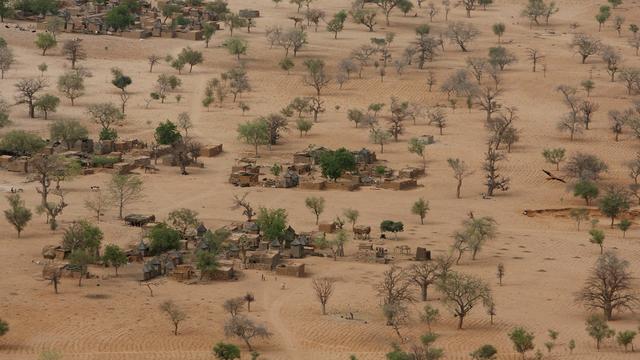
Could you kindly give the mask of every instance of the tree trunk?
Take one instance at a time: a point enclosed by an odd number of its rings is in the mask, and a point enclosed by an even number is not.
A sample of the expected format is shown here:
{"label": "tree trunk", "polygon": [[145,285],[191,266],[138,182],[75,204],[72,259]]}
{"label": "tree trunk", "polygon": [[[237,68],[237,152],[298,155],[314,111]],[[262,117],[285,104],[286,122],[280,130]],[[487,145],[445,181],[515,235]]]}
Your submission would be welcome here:
{"label": "tree trunk", "polygon": [[464,315],[458,315],[458,329],[462,329],[463,325],[464,317]]}
{"label": "tree trunk", "polygon": [[456,196],[459,200],[461,197],[461,190],[462,182],[463,181],[459,180],[457,186],[456,192]]}
{"label": "tree trunk", "polygon": [[421,285],[420,283],[421,293],[421,297],[422,301],[427,301],[427,291],[428,285],[424,283],[422,283]]}
{"label": "tree trunk", "polygon": [[174,323],[174,335],[176,335],[177,337],[178,333],[178,323]]}
{"label": "tree trunk", "polygon": [[322,315],[326,315],[326,305],[325,303],[321,303],[322,309]]}

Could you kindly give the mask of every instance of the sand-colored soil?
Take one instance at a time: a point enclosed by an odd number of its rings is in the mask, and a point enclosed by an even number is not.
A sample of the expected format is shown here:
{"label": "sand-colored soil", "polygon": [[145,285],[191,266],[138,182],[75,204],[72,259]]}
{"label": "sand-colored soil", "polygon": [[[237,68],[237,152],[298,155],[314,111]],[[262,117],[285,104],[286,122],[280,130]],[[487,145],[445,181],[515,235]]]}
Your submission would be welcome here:
{"label": "sand-colored soil", "polygon": [[[452,234],[471,210],[478,216],[493,216],[499,224],[499,237],[487,244],[475,262],[466,257],[456,270],[480,276],[492,285],[498,313],[492,326],[482,307],[473,311],[462,331],[455,330],[456,321],[437,300],[439,295],[432,290],[429,303],[441,309],[444,319],[434,327],[447,359],[468,359],[469,352],[487,342],[498,347],[501,359],[518,359],[506,335],[512,327],[522,325],[536,333],[536,347],[543,349],[548,328],[561,332],[554,358],[589,359],[635,359],[608,340],[599,354],[583,329],[587,311],[572,300],[600,252],[568,218],[549,216],[523,217],[522,210],[580,206],[582,201],[574,198],[564,185],[545,182],[542,148],[563,146],[570,155],[578,151],[597,154],[611,166],[603,182],[628,184],[625,165],[640,149],[637,139],[628,131],[615,143],[606,114],[609,110],[627,108],[632,100],[621,83],[610,83],[603,62],[595,56],[584,66],[567,46],[576,30],[591,33],[620,50],[628,66],[640,66],[640,59],[627,44],[628,30],[619,38],[609,22],[600,34],[593,16],[602,0],[557,0],[561,10],[548,25],[532,28],[519,14],[525,0],[499,0],[486,11],[474,11],[471,19],[483,32],[466,55],[447,42],[445,52],[426,67],[436,72],[439,84],[453,71],[464,66],[465,56],[482,56],[497,42],[490,25],[500,20],[508,26],[503,42],[520,60],[504,72],[502,104],[519,108],[521,141],[515,145],[501,171],[512,179],[512,189],[489,200],[482,200],[483,174],[480,168],[485,147],[484,113],[476,109],[467,111],[462,99],[455,113],[448,109],[449,126],[441,136],[423,120],[408,126],[399,143],[390,143],[379,156],[397,168],[421,163],[418,157],[407,152],[406,140],[415,135],[434,134],[437,142],[428,147],[427,175],[416,190],[400,192],[367,188],[356,192],[312,191],[254,188],[248,198],[255,204],[287,209],[290,222],[298,231],[314,229],[314,218],[304,205],[305,196],[324,196],[328,205],[321,219],[331,220],[349,206],[361,210],[360,223],[376,227],[384,218],[404,221],[406,228],[397,244],[427,247],[437,254],[448,252]],[[334,261],[317,257],[304,259],[309,276],[333,276],[339,281],[325,317],[313,295],[310,278],[286,278],[287,290],[280,290],[282,278],[261,281],[259,271],[244,271],[240,281],[191,286],[168,280],[156,287],[154,298],[134,280],[141,266],[132,264],[113,279],[111,269],[91,269],[102,276],[78,288],[73,280],[63,280],[59,296],[41,276],[41,247],[61,241],[62,231],[50,232],[40,216],[35,216],[20,240],[5,219],[0,220],[0,318],[9,321],[12,330],[0,340],[0,359],[33,360],[41,350],[54,349],[64,354],[64,359],[146,360],[167,359],[211,359],[212,344],[224,339],[222,328],[226,315],[220,305],[225,299],[252,291],[256,298],[250,317],[266,324],[273,333],[271,340],[255,342],[264,359],[346,359],[353,353],[360,359],[383,359],[396,335],[384,322],[373,287],[388,266],[358,263],[350,256]],[[82,36],[90,58],[82,63],[95,75],[87,81],[87,92],[72,108],[66,98],[52,118],[78,118],[95,134],[99,128],[85,116],[86,105],[102,101],[119,101],[114,87],[110,85],[110,67],[120,67],[133,78],[126,122],[118,131],[121,137],[151,140],[155,125],[186,110],[194,122],[193,134],[203,143],[224,143],[224,155],[204,160],[206,166],[181,177],[177,168],[161,167],[159,174],[140,174],[145,184],[145,198],[126,209],[130,212],[152,212],[162,220],[170,210],[181,207],[195,209],[210,228],[241,219],[239,212],[230,209],[232,194],[243,193],[226,182],[234,160],[251,153],[252,148],[236,140],[236,125],[255,116],[277,112],[295,96],[311,96],[314,90],[302,84],[303,60],[319,56],[332,69],[356,47],[389,30],[397,34],[391,50],[397,57],[414,37],[414,27],[429,20],[423,9],[415,19],[393,12],[390,29],[380,25],[374,35],[349,21],[337,41],[327,31],[309,32],[309,44],[297,55],[295,68],[289,76],[275,65],[284,54],[281,48],[270,49],[264,36],[266,25],[292,26],[289,16],[296,11],[290,3],[274,8],[272,1],[231,0],[233,10],[254,6],[263,12],[252,32],[237,31],[250,45],[244,61],[254,90],[240,97],[252,107],[246,116],[231,102],[207,112],[200,104],[206,81],[237,63],[219,44],[229,35],[224,30],[215,35],[209,49],[202,43],[163,39],[133,40],[114,37]],[[261,163],[288,162],[292,153],[313,144],[329,147],[372,148],[366,129],[356,129],[346,118],[346,109],[390,100],[392,96],[430,106],[447,103],[444,93],[426,91],[426,71],[409,68],[400,76],[391,69],[382,84],[369,66],[361,79],[351,79],[340,91],[333,82],[323,94],[328,109],[305,138],[292,131],[271,151],[262,151]],[[0,34],[15,51],[17,63],[0,83],[0,95],[12,100],[18,79],[38,76],[37,64],[48,63],[49,92],[59,95],[54,85],[58,75],[70,67],[57,48],[43,58],[33,44],[36,34],[0,27]],[[175,54],[187,44],[204,52],[205,64],[182,76],[182,100],[178,105],[173,98],[145,109],[143,104],[158,74],[176,72],[163,63],[150,75],[145,58],[151,54]],[[555,128],[565,108],[554,88],[561,83],[576,86],[591,74],[597,86],[590,97],[601,105],[591,128],[572,142]],[[104,185],[110,174],[100,173],[64,183],[69,204],[61,218],[61,229],[77,219],[90,217],[83,205],[92,185]],[[640,234],[636,224],[623,240],[620,231],[606,229],[606,218],[599,223],[606,233],[605,248],[616,250],[631,263],[632,272],[640,275]],[[139,230],[123,225],[111,209],[100,224],[107,243],[126,244],[139,239]],[[455,184],[445,159],[460,156],[477,171],[464,182],[463,199],[455,200]],[[189,316],[178,336],[172,335],[170,325],[158,309],[160,303],[170,298],[185,308]],[[15,125],[4,130],[23,129],[47,135],[47,120],[27,118],[24,104],[10,109]],[[28,206],[34,208],[40,200],[33,183],[26,183],[23,176],[1,171],[0,187],[21,186]],[[544,53],[548,73],[532,72],[524,49],[535,46]],[[421,196],[430,201],[431,209],[424,226],[410,212],[411,203]],[[629,22],[640,20],[640,1],[627,0],[619,11]],[[639,315],[624,313],[611,324],[616,329],[638,329]],[[342,0],[318,0],[315,5],[331,14],[348,5]],[[415,315],[405,334],[415,340],[428,329]],[[498,286],[494,273],[499,262],[507,268],[503,286]],[[440,14],[431,25],[433,33],[443,32],[447,25]],[[464,10],[455,7],[449,20],[464,20]],[[571,357],[565,346],[573,338],[578,346]],[[352,311],[359,321],[347,321],[340,316]],[[356,253],[356,243],[347,245],[347,256]],[[414,315],[425,304],[416,303]],[[2,198],[0,211],[8,206]]]}

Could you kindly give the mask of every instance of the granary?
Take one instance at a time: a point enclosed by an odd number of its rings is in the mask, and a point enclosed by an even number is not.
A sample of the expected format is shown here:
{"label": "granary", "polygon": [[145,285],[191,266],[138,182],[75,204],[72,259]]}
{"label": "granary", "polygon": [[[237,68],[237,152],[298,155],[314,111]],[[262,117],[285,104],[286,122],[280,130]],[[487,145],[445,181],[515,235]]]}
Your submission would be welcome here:
{"label": "granary", "polygon": [[186,281],[192,279],[190,278],[194,276],[194,270],[192,265],[186,264],[180,264],[182,265],[177,265],[173,271],[172,274],[173,279],[177,280],[178,281]]}
{"label": "granary", "polygon": [[376,154],[376,153],[365,148],[361,148],[363,149],[356,151],[352,151],[352,153],[355,157],[358,164],[371,164],[377,161]]}
{"label": "granary", "polygon": [[251,233],[258,234],[259,232],[259,228],[258,224],[254,221],[247,221],[242,224],[242,231],[247,233]]}
{"label": "granary", "polygon": [[200,223],[196,229],[196,234],[198,238],[202,238],[204,235],[208,230],[204,225],[203,223]]}
{"label": "granary", "polygon": [[302,151],[294,153],[293,158],[293,164],[308,164],[313,165],[317,163],[322,155],[330,150],[324,147],[318,147],[314,145],[310,145],[308,148]]}
{"label": "granary", "polygon": [[282,263],[277,265],[275,271],[276,271],[276,275],[287,276],[303,277],[305,274],[305,265],[296,263]]}
{"label": "granary", "polygon": [[276,251],[280,251],[281,249],[281,244],[279,240],[277,239],[275,239],[269,243],[269,250]]}
{"label": "granary", "polygon": [[290,251],[289,253],[291,258],[302,258],[305,256],[304,249],[304,245],[303,241],[300,240],[300,238],[296,238],[295,240],[291,242],[290,247]]}
{"label": "granary", "polygon": [[416,250],[416,258],[415,256],[416,261],[426,261],[431,260],[431,252],[432,251],[426,250],[426,248],[421,247],[417,247]]}
{"label": "granary", "polygon": [[290,169],[289,168],[285,174],[284,174],[280,183],[280,187],[285,188],[290,188],[298,186],[299,182],[299,174],[294,171]]}
{"label": "granary", "polygon": [[142,240],[140,240],[140,242],[137,247],[137,251],[139,252],[140,256],[144,258],[145,255],[149,253],[149,246]]}
{"label": "granary", "polygon": [[262,251],[258,250],[250,253],[247,258],[247,268],[251,269],[262,270],[266,270],[270,271],[274,270],[277,265],[280,261],[280,254],[276,251],[267,251],[269,250]]}
{"label": "granary", "polygon": [[162,263],[159,258],[154,258],[144,263],[142,271],[142,276],[138,279],[141,281],[146,281],[162,275]]}
{"label": "granary", "polygon": [[283,237],[285,245],[287,245],[291,243],[297,236],[297,235],[294,229],[290,226],[288,226],[287,229],[284,230]]}

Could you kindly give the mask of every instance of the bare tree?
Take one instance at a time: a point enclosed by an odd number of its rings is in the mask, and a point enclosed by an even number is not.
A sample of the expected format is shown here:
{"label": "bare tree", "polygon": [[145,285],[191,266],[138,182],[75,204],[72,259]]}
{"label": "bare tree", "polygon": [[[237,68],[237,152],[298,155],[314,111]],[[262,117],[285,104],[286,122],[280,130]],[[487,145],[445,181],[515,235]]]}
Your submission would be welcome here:
{"label": "bare tree", "polygon": [[[402,305],[406,303],[410,303],[416,301],[411,290],[411,284],[409,276],[405,270],[396,266],[392,266],[390,269],[384,272],[382,282],[374,286],[375,287],[378,297],[380,297],[383,305]],[[391,319],[387,318],[387,324],[391,326]]]}
{"label": "bare tree", "polygon": [[584,287],[576,296],[576,300],[582,303],[589,309],[598,309],[602,310],[606,319],[611,321],[614,311],[630,310],[640,302],[632,286],[632,276],[629,270],[629,264],[626,260],[619,258],[614,252],[608,251],[600,256],[585,283]]}
{"label": "bare tree", "polygon": [[575,35],[570,45],[572,49],[577,52],[581,56],[583,65],[586,62],[587,58],[592,55],[596,54],[600,51],[602,46],[601,41],[589,35],[580,33]]}
{"label": "bare tree", "polygon": [[317,298],[321,305],[322,309],[322,315],[326,315],[326,305],[333,293],[335,285],[335,279],[326,278],[318,278],[312,280],[312,285],[315,292]]}
{"label": "bare tree", "polygon": [[234,298],[226,299],[223,305],[224,310],[228,312],[232,317],[236,317],[240,313],[246,302],[246,300],[242,297],[238,297]]}
{"label": "bare tree", "polygon": [[618,71],[622,60],[622,56],[616,50],[616,49],[611,46],[603,46],[601,52],[601,56],[603,60],[607,66],[607,71],[611,77],[611,82],[615,82],[615,75]]}
{"label": "bare tree", "polygon": [[28,104],[29,116],[31,118],[35,118],[35,106],[38,99],[38,93],[49,85],[44,78],[33,78],[31,79],[23,79],[19,81],[15,85],[18,92],[16,96],[16,102],[19,104]]}
{"label": "bare tree", "polygon": [[463,52],[467,52],[468,51],[467,47],[469,42],[476,38],[480,33],[480,32],[473,24],[459,21],[449,24],[447,32],[447,36],[450,40],[458,45]]}
{"label": "bare tree", "polygon": [[491,120],[492,114],[496,112],[500,109],[501,105],[498,103],[497,98],[502,94],[502,90],[500,88],[496,88],[489,86],[485,86],[476,91],[475,92],[476,104],[484,111],[486,112],[486,120],[487,122]]}
{"label": "bare tree", "polygon": [[498,164],[506,158],[504,154],[497,150],[494,143],[490,140],[488,143],[488,149],[485,155],[485,160],[483,166],[483,170],[485,171],[486,175],[487,196],[493,196],[495,190],[498,189],[502,191],[507,191],[509,188],[510,179],[499,174],[499,169]]}
{"label": "bare tree", "polygon": [[435,125],[439,130],[439,134],[443,136],[443,130],[447,125],[447,119],[446,114],[441,107],[436,107],[428,112],[429,125]]}
{"label": "bare tree", "polygon": [[432,262],[421,262],[414,265],[409,269],[409,277],[412,282],[420,288],[421,296],[422,301],[427,301],[427,295],[428,287],[436,282],[439,276],[439,270],[436,263]]}
{"label": "bare tree", "polygon": [[527,48],[526,50],[528,59],[531,61],[532,65],[532,71],[536,73],[536,68],[539,61],[544,58],[543,54],[542,56],[539,50],[534,48]]}
{"label": "bare tree", "polygon": [[589,124],[591,123],[593,115],[599,108],[598,104],[592,101],[588,100],[584,100],[580,102],[579,107],[582,117],[585,129],[589,131]]}
{"label": "bare tree", "polygon": [[63,43],[62,52],[71,63],[72,69],[75,69],[76,63],[80,60],[86,59],[87,55],[82,45],[82,39],[77,38],[67,40]]}
{"label": "bare tree", "polygon": [[474,173],[470,170],[467,165],[464,161],[458,158],[452,159],[454,158],[448,158],[447,161],[448,165],[450,166],[454,173],[454,177],[457,181],[456,196],[459,200],[461,197],[461,189],[464,178]]}
{"label": "bare tree", "polygon": [[160,305],[160,310],[168,316],[174,327],[174,335],[178,335],[179,324],[183,321],[187,319],[187,316],[182,309],[171,300],[167,300]]}
{"label": "bare tree", "polygon": [[393,303],[389,304],[384,304],[382,308],[384,316],[387,320],[387,325],[392,327],[398,336],[401,342],[404,342],[405,340],[400,331],[402,327],[406,326],[410,319],[409,312],[407,306],[403,303]]}
{"label": "bare tree", "polygon": [[480,57],[467,57],[466,62],[467,66],[473,75],[476,79],[479,85],[481,84],[483,75],[489,66],[487,59]]}
{"label": "bare tree", "polygon": [[627,90],[627,94],[629,95],[640,92],[640,68],[635,68],[625,67],[620,70],[618,78],[621,82],[625,83],[625,86]]}
{"label": "bare tree", "polygon": [[240,208],[243,209],[243,215],[247,218],[247,222],[251,222],[253,218],[256,214],[252,206],[246,199],[250,192],[245,192],[242,196],[234,195],[233,200],[233,204],[231,209],[235,210]]}
{"label": "bare tree", "polygon": [[157,55],[153,54],[151,55],[149,55],[147,59],[148,60],[149,68],[149,72],[152,73],[153,71],[154,66],[160,63],[161,57]]}

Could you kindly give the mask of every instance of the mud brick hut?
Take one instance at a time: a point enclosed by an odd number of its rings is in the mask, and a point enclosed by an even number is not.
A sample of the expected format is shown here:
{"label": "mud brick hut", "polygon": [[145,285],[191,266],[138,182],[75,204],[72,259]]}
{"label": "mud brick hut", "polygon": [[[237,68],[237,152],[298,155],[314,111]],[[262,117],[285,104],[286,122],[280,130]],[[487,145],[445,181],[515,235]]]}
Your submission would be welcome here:
{"label": "mud brick hut", "polygon": [[248,254],[247,259],[247,269],[264,270],[273,271],[280,261],[280,256],[279,252],[275,251],[263,250],[264,251],[259,250]]}
{"label": "mud brick hut", "polygon": [[304,277],[305,273],[305,265],[296,263],[282,263],[277,266],[275,270],[276,271],[276,275],[285,276]]}

